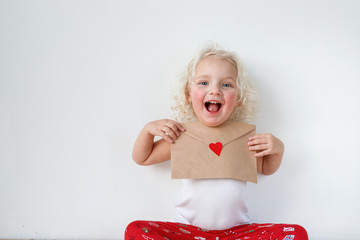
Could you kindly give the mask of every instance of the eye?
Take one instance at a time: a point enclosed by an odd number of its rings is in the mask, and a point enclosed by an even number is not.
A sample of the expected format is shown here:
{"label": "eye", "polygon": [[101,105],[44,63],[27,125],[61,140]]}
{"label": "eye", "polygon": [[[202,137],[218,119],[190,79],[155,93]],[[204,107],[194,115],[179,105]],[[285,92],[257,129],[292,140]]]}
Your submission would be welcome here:
{"label": "eye", "polygon": [[200,84],[201,85],[207,85],[209,84],[205,81],[201,81]]}
{"label": "eye", "polygon": [[226,87],[230,87],[232,86],[228,83],[224,83],[223,86]]}

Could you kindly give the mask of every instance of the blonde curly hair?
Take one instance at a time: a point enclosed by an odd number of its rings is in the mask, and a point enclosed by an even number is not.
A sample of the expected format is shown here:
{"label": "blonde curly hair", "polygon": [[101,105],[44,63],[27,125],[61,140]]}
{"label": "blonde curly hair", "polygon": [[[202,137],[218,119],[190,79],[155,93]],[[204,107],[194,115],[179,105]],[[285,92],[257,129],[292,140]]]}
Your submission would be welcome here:
{"label": "blonde curly hair", "polygon": [[177,90],[173,97],[174,99],[174,104],[172,108],[176,115],[176,120],[180,122],[187,122],[196,121],[197,118],[191,104],[188,100],[189,92],[191,83],[195,75],[196,68],[199,62],[203,59],[210,56],[214,56],[225,59],[232,63],[237,70],[237,75],[236,82],[238,93],[238,98],[237,103],[229,119],[229,120],[249,122],[255,115],[258,96],[248,76],[248,73],[235,52],[228,51],[216,42],[211,41],[203,44],[191,60],[186,68],[182,73],[179,79],[176,89]]}

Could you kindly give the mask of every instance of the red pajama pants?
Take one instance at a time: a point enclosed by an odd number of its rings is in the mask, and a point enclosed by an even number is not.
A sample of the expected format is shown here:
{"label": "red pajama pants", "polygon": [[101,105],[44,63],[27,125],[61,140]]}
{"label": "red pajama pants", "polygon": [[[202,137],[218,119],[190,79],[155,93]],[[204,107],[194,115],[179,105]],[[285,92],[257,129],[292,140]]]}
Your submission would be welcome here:
{"label": "red pajama pants", "polygon": [[226,230],[206,230],[190,225],[171,222],[149,221],[134,221],[128,225],[125,231],[125,240],[179,240],[226,240],[257,240],[261,239],[266,240],[290,240],[294,239],[299,240],[307,240],[308,236],[306,230],[302,227],[298,225],[282,224],[249,224],[237,226]]}

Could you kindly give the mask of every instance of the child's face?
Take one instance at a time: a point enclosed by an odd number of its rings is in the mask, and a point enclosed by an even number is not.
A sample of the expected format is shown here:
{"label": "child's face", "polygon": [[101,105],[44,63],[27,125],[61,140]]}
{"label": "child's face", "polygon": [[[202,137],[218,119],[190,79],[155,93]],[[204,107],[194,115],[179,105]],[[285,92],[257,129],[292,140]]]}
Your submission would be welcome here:
{"label": "child's face", "polygon": [[208,126],[218,126],[228,119],[236,106],[237,94],[237,87],[236,83],[237,71],[235,67],[230,62],[225,59],[214,56],[210,56],[200,60],[195,70],[195,76],[190,86],[189,95],[188,99],[191,103],[194,111],[199,121]]}

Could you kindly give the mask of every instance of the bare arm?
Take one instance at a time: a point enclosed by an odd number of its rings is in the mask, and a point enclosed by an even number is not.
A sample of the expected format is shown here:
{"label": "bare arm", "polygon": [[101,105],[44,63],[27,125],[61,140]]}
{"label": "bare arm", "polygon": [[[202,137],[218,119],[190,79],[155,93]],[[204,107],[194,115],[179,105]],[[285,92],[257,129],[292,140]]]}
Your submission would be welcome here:
{"label": "bare arm", "polygon": [[271,134],[257,134],[249,138],[249,150],[256,151],[254,155],[257,159],[257,169],[258,173],[266,175],[271,175],[277,171],[281,164],[284,151],[284,145],[281,140],[277,138]]}
{"label": "bare arm", "polygon": [[[133,159],[137,164],[142,165],[150,165],[170,160],[170,151],[171,143],[173,143],[184,129],[180,124],[176,122],[171,120],[164,119],[162,120],[155,121],[146,124],[140,133],[135,142],[132,155]],[[162,139],[154,142],[154,137],[159,135]]]}

